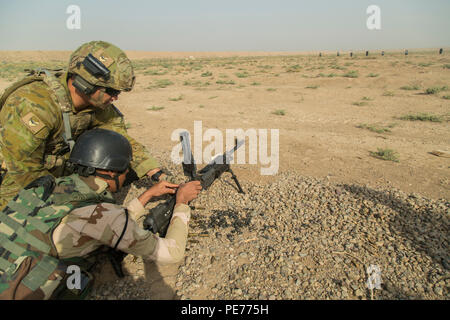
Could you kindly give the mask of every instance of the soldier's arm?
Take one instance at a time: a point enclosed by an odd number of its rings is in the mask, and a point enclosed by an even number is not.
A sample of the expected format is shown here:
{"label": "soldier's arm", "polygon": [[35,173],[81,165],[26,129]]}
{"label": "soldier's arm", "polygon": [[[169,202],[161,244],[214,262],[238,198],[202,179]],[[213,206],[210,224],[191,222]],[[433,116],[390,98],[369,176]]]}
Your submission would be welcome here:
{"label": "soldier's arm", "polygon": [[[124,252],[159,262],[166,263],[173,263],[178,262],[183,258],[186,245],[188,230],[188,224],[190,217],[190,207],[184,204],[178,204],[175,207],[173,216],[165,238],[162,238],[150,232],[139,227],[137,222],[132,218],[135,214],[130,214],[127,227],[123,237],[118,246],[118,249]],[[123,231],[126,219],[125,210],[119,206],[107,203],[103,203],[96,206],[89,218],[85,216],[82,222],[78,221],[77,224],[79,228],[81,223],[85,224],[79,229],[82,236],[87,236],[95,239],[108,246],[114,247]],[[135,208],[132,210],[144,210],[143,206],[141,209]],[[77,214],[77,209],[70,214]],[[136,201],[133,205],[137,205]]]}
{"label": "soldier's arm", "polygon": [[36,84],[22,87],[8,97],[0,113],[0,144],[2,155],[7,167],[9,175],[14,178],[15,183],[23,187],[30,182],[38,177],[50,173],[45,169],[44,156],[46,141],[53,130],[57,122],[57,115],[55,112],[55,106],[50,97],[46,96],[46,91],[42,84]]}
{"label": "soldier's arm", "polygon": [[131,164],[132,169],[135,170],[139,178],[143,177],[151,170],[160,167],[160,163],[150,155],[144,146],[128,135],[122,114],[112,104],[100,112],[96,112],[93,126],[111,130],[119,133],[126,137],[132,146],[133,152],[133,160]]}

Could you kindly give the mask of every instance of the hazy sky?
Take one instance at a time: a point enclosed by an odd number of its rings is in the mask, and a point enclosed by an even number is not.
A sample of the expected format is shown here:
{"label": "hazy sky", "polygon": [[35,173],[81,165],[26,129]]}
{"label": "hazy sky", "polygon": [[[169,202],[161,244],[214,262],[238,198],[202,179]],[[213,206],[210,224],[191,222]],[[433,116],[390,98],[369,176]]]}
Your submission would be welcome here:
{"label": "hazy sky", "polygon": [[[83,43],[92,40],[103,40],[111,42],[126,50],[165,51],[291,51],[426,48],[450,47],[450,0],[318,0],[314,1],[298,0],[161,0],[157,1],[126,0],[69,1],[63,0],[0,0],[0,50],[73,50]],[[381,30],[369,31],[365,23],[370,16],[365,12],[369,5],[378,5],[381,10]],[[69,30],[65,25],[70,15],[65,11],[69,5],[78,5],[81,11],[81,29]]]}

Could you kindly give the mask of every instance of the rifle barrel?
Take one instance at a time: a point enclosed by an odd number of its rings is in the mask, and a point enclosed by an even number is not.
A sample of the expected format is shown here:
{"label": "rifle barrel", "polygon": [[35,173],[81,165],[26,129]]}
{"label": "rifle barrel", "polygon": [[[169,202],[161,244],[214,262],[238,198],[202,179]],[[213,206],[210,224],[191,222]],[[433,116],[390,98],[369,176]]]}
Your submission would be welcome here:
{"label": "rifle barrel", "polygon": [[234,147],[225,153],[226,154],[216,156],[208,165],[221,164],[223,164],[227,162],[226,160],[228,159],[229,160],[227,164],[232,160],[233,160],[233,155],[235,151],[245,143],[244,139],[239,141],[237,141]]}

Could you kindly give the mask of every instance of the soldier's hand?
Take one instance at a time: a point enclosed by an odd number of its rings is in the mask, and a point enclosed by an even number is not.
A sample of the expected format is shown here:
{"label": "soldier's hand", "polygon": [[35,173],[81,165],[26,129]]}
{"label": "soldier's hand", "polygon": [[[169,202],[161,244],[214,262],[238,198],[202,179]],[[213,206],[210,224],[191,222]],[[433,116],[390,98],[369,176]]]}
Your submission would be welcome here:
{"label": "soldier's hand", "polygon": [[163,180],[152,186],[148,191],[155,197],[167,194],[175,194],[176,190],[179,186],[178,184],[174,184]]}
{"label": "soldier's hand", "polygon": [[138,199],[142,204],[144,206],[146,205],[149,200],[153,197],[157,197],[166,194],[176,194],[176,189],[180,186],[177,184],[173,184],[163,180],[163,181],[160,182],[154,185],[142,194]]}
{"label": "soldier's hand", "polygon": [[191,182],[180,184],[178,190],[176,194],[176,204],[180,203],[187,204],[198,196],[202,188],[202,187],[199,181],[191,181]]}

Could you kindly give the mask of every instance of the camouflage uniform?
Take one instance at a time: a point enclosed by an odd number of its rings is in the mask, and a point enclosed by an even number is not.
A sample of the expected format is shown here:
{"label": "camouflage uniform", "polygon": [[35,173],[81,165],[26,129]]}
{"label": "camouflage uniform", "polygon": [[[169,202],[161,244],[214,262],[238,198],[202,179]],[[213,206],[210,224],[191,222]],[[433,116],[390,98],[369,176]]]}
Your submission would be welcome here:
{"label": "camouflage uniform", "polygon": [[[56,179],[56,186],[46,203],[54,203],[53,205],[40,207],[36,214],[25,214],[27,208],[31,211],[30,207],[32,202],[36,205],[39,201],[33,200],[25,194],[7,204],[6,218],[0,219],[0,295],[0,299],[49,299],[59,284],[64,285],[65,276],[64,260],[88,255],[103,245],[113,247],[123,232],[126,220],[125,209],[112,203],[112,196],[107,190],[107,182],[93,176],[83,177],[75,175]],[[137,198],[129,203],[127,209],[129,214],[128,223],[123,236],[117,248],[124,252],[160,262],[167,263],[178,262],[183,258],[186,244],[190,214],[189,206],[182,204],[176,205],[165,239],[141,228],[137,222],[145,213],[144,208]],[[14,226],[16,220],[20,225],[13,231],[10,226]],[[10,208],[21,210],[20,214]],[[40,252],[41,256],[36,257],[35,252]],[[55,224],[47,226],[51,221]],[[41,188],[35,193],[42,192]],[[29,276],[34,273],[34,277]]]}
{"label": "camouflage uniform", "polygon": [[[130,137],[127,133],[122,114],[111,104],[101,108],[90,107],[77,112],[74,108],[69,90],[67,86],[68,72],[57,78],[45,75],[30,83],[25,84],[9,94],[0,110],[0,164],[7,170],[0,188],[0,209],[27,184],[39,177],[50,173],[57,177],[64,175],[64,163],[68,156],[67,144],[63,138],[65,128],[62,114],[65,110],[69,115],[72,137],[74,141],[84,131],[97,127],[113,130],[125,136],[131,142],[134,158],[130,166],[136,171],[138,177],[142,177],[149,171],[160,166],[157,160],[151,157],[145,147]],[[131,89],[134,84],[134,76],[131,63],[120,49],[104,42],[93,42],[83,46],[72,54],[69,66],[69,71],[76,72],[89,79],[94,85],[105,86],[122,90]],[[84,74],[82,69],[77,70],[81,57],[87,53],[86,48],[103,58],[107,66],[111,66],[112,76],[108,83],[99,80],[94,81]],[[111,65],[113,59],[108,56],[119,56],[118,63]],[[132,83],[121,83],[132,77]],[[126,74],[128,78],[122,75]]]}

